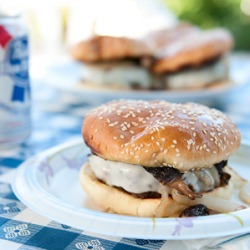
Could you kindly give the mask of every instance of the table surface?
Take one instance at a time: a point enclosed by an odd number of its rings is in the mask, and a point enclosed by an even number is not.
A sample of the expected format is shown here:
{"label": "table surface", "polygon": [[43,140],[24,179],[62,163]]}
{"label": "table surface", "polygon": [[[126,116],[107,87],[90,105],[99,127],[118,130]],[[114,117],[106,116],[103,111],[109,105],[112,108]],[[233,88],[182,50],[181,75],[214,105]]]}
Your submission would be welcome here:
{"label": "table surface", "polygon": [[[112,238],[83,231],[50,220],[36,213],[27,207],[18,200],[12,191],[11,186],[11,181],[16,170],[21,163],[32,156],[49,148],[65,142],[74,138],[79,138],[81,129],[81,125],[85,115],[88,110],[98,105],[102,100],[93,100],[91,104],[78,99],[71,95],[55,89],[44,83],[46,80],[46,76],[32,82],[32,92],[33,96],[32,109],[32,116],[33,128],[31,137],[24,143],[16,148],[4,151],[0,151],[0,249],[49,249],[53,250],[60,249],[153,249],[185,249],[186,245],[182,242],[159,240],[150,240],[119,238]],[[229,115],[237,125],[242,134],[243,141],[250,144],[250,55],[244,55],[243,57],[239,57],[236,66],[240,72],[249,72],[247,79],[245,84],[220,100],[215,102],[212,106],[221,110]],[[249,235],[243,239],[250,248]]]}

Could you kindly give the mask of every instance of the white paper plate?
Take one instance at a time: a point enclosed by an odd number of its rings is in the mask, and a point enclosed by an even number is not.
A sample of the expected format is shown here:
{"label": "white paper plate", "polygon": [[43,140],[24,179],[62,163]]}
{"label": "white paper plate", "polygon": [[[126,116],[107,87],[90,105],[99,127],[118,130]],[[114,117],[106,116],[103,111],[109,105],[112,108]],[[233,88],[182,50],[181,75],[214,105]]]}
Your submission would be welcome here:
{"label": "white paper plate", "polygon": [[[122,90],[99,88],[101,89],[88,87],[81,83],[80,82],[81,75],[84,67],[80,64],[67,57],[60,58],[60,60],[38,59],[39,63],[35,61],[32,65],[32,79],[41,81],[49,86],[57,89],[68,95],[73,95],[75,99],[87,102],[93,102],[101,103],[115,99],[139,99],[150,100],[161,99],[176,102],[184,102],[191,101],[198,102],[209,105],[213,104],[214,102],[223,101],[223,98],[227,98],[229,94],[245,84],[248,76],[247,70],[243,71],[244,65],[247,66],[244,61],[235,56],[230,59],[231,65],[230,77],[232,80],[230,84],[219,85],[204,89],[184,90],[158,90],[154,91],[140,90]],[[240,63],[242,67],[238,67]]]}
{"label": "white paper plate", "polygon": [[[15,194],[22,202],[33,210],[42,215],[58,222],[80,229],[105,235],[113,236],[152,239],[193,239],[224,236],[234,234],[242,233],[250,231],[250,209],[246,209],[228,214],[223,214],[191,218],[160,218],[154,219],[110,214],[99,211],[89,202],[87,196],[81,188],[79,182],[79,169],[86,160],[86,156],[89,152],[86,146],[82,142],[82,138],[76,141],[57,146],[26,161],[19,167],[12,186]],[[242,145],[240,149],[235,155],[230,158],[230,165],[246,178],[250,178],[249,157],[249,147]]]}

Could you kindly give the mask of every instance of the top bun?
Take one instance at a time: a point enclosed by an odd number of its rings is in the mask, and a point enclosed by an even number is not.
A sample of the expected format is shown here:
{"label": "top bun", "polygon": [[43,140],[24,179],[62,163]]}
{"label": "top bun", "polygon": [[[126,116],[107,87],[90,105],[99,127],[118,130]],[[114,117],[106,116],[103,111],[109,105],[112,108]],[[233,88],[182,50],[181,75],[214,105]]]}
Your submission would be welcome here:
{"label": "top bun", "polygon": [[166,43],[166,45],[159,49],[155,55],[155,61],[152,69],[154,73],[174,72],[188,66],[196,67],[219,57],[223,55],[232,49],[233,45],[233,39],[230,33],[226,30],[221,28],[207,30],[203,31],[194,29],[189,31],[183,34],[181,38],[177,37],[170,42]]}
{"label": "top bun", "polygon": [[96,36],[80,42],[70,49],[71,54],[73,58],[79,61],[88,62],[97,62],[104,61],[117,60],[127,58],[139,58],[143,56],[152,56],[153,51],[150,45],[142,41],[130,38],[123,37],[101,36]]}
{"label": "top bun", "polygon": [[83,138],[93,153],[105,159],[150,167],[172,166],[183,172],[194,169],[204,168],[227,159],[229,155],[237,149],[240,145],[241,136],[239,131],[229,117],[217,110],[195,103],[179,104],[160,101],[147,101],[121,100],[110,102],[101,106],[88,113],[83,123],[82,132]]}

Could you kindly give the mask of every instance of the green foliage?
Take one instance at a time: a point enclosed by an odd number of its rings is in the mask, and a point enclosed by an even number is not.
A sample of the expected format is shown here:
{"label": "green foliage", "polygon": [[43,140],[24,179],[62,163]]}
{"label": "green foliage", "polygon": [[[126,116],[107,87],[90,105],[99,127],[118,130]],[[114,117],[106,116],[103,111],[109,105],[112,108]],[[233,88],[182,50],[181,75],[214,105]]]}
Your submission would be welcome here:
{"label": "green foliage", "polygon": [[250,50],[250,16],[245,15],[241,10],[240,6],[241,0],[177,0],[163,0],[166,5],[182,20],[188,21],[202,28],[224,27],[231,31],[234,37],[235,41],[235,50]]}

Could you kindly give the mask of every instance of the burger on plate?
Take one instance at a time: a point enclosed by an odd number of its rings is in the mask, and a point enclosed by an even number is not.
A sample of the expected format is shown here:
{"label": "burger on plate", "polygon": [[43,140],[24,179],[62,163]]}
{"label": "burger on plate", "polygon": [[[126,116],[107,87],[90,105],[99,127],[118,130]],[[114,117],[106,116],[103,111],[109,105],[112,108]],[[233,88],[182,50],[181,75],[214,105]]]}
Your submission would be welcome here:
{"label": "burger on plate", "polygon": [[207,30],[202,30],[197,27],[187,23],[180,23],[172,27],[154,31],[140,38],[119,37],[100,35],[96,35],[85,40],[79,42],[73,46],[70,51],[72,57],[82,64],[82,86],[93,88],[115,89],[152,90],[182,90],[206,88],[213,86],[223,86],[230,83],[228,55],[233,47],[233,39],[230,33],[226,29],[218,28]]}
{"label": "burger on plate", "polygon": [[87,87],[94,87],[112,89],[149,89],[153,81],[152,79],[152,75],[147,68],[143,67],[140,62],[141,58],[151,56],[154,54],[151,46],[141,40],[125,37],[117,37],[111,36],[97,35],[78,43],[71,48],[71,56],[76,60],[82,63],[82,83]]}
{"label": "burger on plate", "polygon": [[91,199],[104,211],[121,214],[148,217],[168,217],[206,215],[237,210],[245,207],[244,203],[231,201],[235,183],[245,183],[245,180],[228,166],[228,158],[240,146],[241,136],[239,131],[231,120],[221,112],[196,103],[179,104],[160,101],[148,101],[121,100],[110,102],[99,107],[88,113],[84,120],[82,128],[83,139],[91,151],[87,162],[82,168],[80,174],[80,181],[83,188]]}

